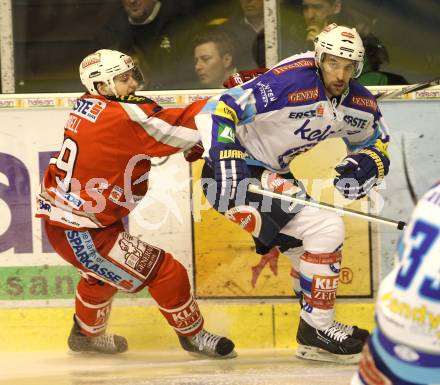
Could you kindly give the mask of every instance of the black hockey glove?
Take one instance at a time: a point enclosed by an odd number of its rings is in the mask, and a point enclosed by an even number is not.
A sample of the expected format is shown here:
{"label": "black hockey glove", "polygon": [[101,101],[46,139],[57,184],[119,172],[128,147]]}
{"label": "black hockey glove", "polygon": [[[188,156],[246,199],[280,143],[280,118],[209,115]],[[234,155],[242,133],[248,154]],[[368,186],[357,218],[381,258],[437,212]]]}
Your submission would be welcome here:
{"label": "black hockey glove", "polygon": [[249,172],[245,160],[245,153],[244,148],[236,144],[235,145],[226,147],[212,147],[209,152],[212,166],[214,170],[214,176],[217,189],[216,209],[220,212],[226,211],[229,205],[229,201],[237,199],[244,201],[244,196],[247,190],[247,183],[249,176]]}
{"label": "black hockey glove", "polygon": [[347,156],[335,169],[339,175],[335,176],[334,183],[337,190],[347,199],[359,199],[367,195],[371,188],[381,182],[384,176],[388,174],[390,161],[381,151],[374,147],[366,147],[357,153]]}

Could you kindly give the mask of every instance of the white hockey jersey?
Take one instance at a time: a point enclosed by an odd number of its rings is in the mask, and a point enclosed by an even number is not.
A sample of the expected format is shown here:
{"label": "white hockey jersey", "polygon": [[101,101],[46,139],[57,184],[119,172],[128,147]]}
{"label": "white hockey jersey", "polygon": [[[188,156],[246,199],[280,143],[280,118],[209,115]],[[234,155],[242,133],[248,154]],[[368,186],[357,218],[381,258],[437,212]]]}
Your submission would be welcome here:
{"label": "white hockey jersey", "polygon": [[222,143],[234,142],[237,137],[249,156],[248,164],[257,164],[279,173],[289,172],[289,163],[297,155],[310,149],[328,137],[341,137],[346,143],[349,151],[355,151],[368,146],[376,146],[385,153],[389,138],[389,134],[374,96],[364,87],[354,80],[350,81],[349,87],[338,103],[334,100],[330,101],[326,95],[324,85],[317,71],[313,52],[308,52],[287,58],[265,73],[254,79],[210,99],[195,119],[205,148],[205,157],[209,157],[208,153],[213,140]]}
{"label": "white hockey jersey", "polygon": [[419,201],[399,243],[397,251],[398,262],[395,267],[383,281],[380,286],[376,311],[378,327],[372,338],[373,348],[387,364],[391,370],[401,378],[415,383],[432,384],[440,384],[440,183],[426,193]]}

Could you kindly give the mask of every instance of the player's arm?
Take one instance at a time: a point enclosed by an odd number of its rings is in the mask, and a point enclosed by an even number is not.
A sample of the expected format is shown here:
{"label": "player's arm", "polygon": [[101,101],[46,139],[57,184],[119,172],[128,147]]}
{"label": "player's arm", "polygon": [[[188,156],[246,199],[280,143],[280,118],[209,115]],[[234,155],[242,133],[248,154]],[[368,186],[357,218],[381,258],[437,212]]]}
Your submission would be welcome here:
{"label": "player's arm", "polygon": [[231,75],[223,82],[223,86],[226,88],[232,88],[236,86],[240,86],[247,82],[248,81],[254,79],[259,76],[265,73],[270,69],[263,67],[261,68],[257,68],[249,70],[246,70],[240,71]]}
{"label": "player's arm", "polygon": [[128,115],[128,123],[142,147],[142,152],[150,156],[157,157],[166,156],[191,149],[200,141],[200,135],[196,128],[194,121],[194,115],[201,109],[202,105],[195,103],[185,108],[164,108],[147,98],[144,102],[134,103],[121,103],[122,107]]}
{"label": "player's arm", "polygon": [[227,91],[217,96],[210,99],[195,119],[198,128],[201,134],[202,142],[205,150],[204,157],[214,170],[215,180],[217,184],[217,194],[221,202],[230,199],[235,199],[240,182],[244,180],[248,177],[248,172],[245,160],[245,149],[239,141],[236,134],[236,126],[246,120],[246,118],[251,119],[253,115],[249,111],[249,99],[252,94],[252,90],[246,90],[238,88],[233,91]]}
{"label": "player's arm", "polygon": [[347,199],[358,199],[364,197],[370,190],[374,186],[379,185],[389,171],[390,163],[388,148],[390,138],[387,126],[378,108],[377,109],[374,115],[374,121],[370,129],[348,138],[344,138],[349,154],[340,164],[336,166],[337,175],[333,182],[335,186]]}

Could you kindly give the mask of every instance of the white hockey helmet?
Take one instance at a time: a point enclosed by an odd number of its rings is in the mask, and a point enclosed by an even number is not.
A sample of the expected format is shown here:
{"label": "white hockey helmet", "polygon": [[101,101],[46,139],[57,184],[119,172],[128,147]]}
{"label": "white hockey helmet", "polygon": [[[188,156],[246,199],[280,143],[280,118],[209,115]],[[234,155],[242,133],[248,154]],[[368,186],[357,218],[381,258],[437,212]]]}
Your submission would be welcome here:
{"label": "white hockey helmet", "polygon": [[102,82],[108,85],[115,95],[117,96],[114,81],[115,76],[122,74],[130,70],[134,70],[134,77],[139,83],[138,89],[142,88],[144,82],[144,78],[142,72],[135,64],[131,57],[119,51],[106,49],[101,49],[89,55],[83,59],[79,67],[79,73],[81,81],[90,93],[94,95],[99,95],[99,94],[96,88],[96,83]]}
{"label": "white hockey helmet", "polygon": [[358,77],[362,72],[364,56],[364,52],[365,52],[362,40],[355,28],[351,28],[344,26],[339,26],[334,22],[323,29],[323,31],[316,37],[314,42],[315,46],[315,61],[318,66],[322,61],[323,55],[327,53],[336,56],[357,61],[354,77]]}

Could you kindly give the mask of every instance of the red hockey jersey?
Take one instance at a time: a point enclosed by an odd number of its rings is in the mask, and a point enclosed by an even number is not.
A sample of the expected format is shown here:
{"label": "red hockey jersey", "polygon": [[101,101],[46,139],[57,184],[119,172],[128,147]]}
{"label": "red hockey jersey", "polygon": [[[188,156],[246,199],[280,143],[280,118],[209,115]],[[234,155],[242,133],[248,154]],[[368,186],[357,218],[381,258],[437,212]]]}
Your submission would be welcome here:
{"label": "red hockey jersey", "polygon": [[205,101],[196,102],[185,108],[163,108],[150,99],[139,96],[115,97],[110,99],[99,96],[86,94],[77,100],[64,128],[64,139],[60,152],[51,159],[43,179],[37,199],[37,217],[44,218],[54,225],[72,229],[99,228],[108,226],[127,215],[148,191],[148,175],[151,165],[150,158],[170,155],[192,147],[201,140],[192,117],[204,106]]}

